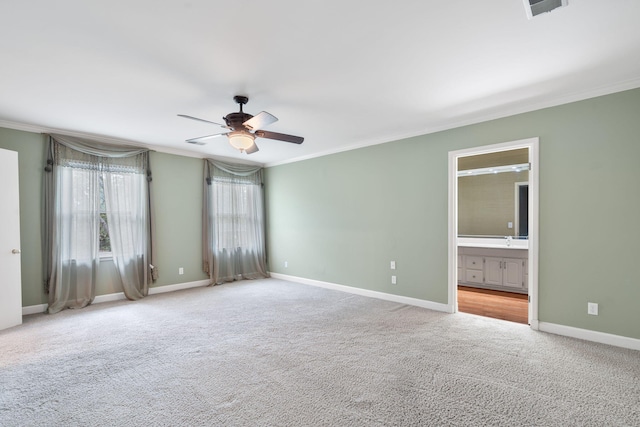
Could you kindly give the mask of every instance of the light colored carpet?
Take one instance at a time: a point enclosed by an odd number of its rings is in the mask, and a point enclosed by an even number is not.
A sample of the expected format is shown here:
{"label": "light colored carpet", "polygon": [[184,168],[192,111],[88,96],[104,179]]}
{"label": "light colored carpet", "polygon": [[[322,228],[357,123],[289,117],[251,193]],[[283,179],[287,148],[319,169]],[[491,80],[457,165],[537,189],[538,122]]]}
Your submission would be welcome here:
{"label": "light colored carpet", "polygon": [[81,310],[26,317],[24,325],[0,332],[0,425],[7,426],[379,426],[470,426],[474,425],[603,426],[640,426],[640,353],[532,331],[525,325],[462,314],[450,315],[405,305],[271,279],[266,279],[152,296],[137,302],[124,301],[94,305]]}

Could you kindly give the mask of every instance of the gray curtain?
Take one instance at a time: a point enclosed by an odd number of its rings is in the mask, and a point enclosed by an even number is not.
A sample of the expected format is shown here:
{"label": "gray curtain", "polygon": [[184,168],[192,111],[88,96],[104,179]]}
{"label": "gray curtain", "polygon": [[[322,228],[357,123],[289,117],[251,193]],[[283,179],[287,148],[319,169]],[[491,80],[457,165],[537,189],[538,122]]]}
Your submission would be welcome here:
{"label": "gray curtain", "polygon": [[103,187],[112,253],[126,297],[135,300],[147,295],[149,283],[157,277],[155,265],[154,225],[151,198],[151,172],[149,164],[149,150],[135,147],[109,145],[63,135],[50,135],[44,189],[45,193],[44,238],[45,287],[49,295],[49,313],[54,313],[66,308],[81,308],[91,303],[95,295],[95,284],[99,262],[100,183]]}
{"label": "gray curtain", "polygon": [[203,269],[209,274],[212,285],[236,280],[268,277],[266,254],[264,197],[263,184],[263,168],[247,165],[237,165],[206,159],[204,165],[203,242]]}

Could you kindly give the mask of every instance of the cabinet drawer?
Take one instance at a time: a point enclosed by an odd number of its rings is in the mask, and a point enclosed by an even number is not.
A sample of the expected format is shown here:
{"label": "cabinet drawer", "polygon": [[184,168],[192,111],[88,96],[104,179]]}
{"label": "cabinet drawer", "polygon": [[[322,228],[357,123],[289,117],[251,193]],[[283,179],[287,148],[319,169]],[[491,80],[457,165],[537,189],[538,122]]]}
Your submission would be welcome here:
{"label": "cabinet drawer", "polygon": [[469,283],[475,283],[482,284],[483,282],[483,270],[466,269],[465,281]]}
{"label": "cabinet drawer", "polygon": [[483,267],[483,257],[475,256],[466,256],[465,259],[465,267],[468,269],[482,269]]}

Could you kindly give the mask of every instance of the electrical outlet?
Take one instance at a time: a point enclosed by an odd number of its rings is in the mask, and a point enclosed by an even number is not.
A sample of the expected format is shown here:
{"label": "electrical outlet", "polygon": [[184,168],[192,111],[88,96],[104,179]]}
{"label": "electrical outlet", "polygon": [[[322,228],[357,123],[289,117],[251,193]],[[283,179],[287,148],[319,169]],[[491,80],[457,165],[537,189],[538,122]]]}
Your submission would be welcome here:
{"label": "electrical outlet", "polygon": [[596,303],[588,302],[588,314],[591,315],[598,315],[598,304]]}
{"label": "electrical outlet", "polygon": [[397,269],[396,268],[396,263],[395,261],[391,261],[390,264],[390,268],[393,270]]}
{"label": "electrical outlet", "polygon": [[284,267],[287,268],[288,268],[288,261],[285,261],[284,263]]}
{"label": "electrical outlet", "polygon": [[394,276],[391,276],[391,284],[395,284],[394,285],[397,283],[395,274]]}
{"label": "electrical outlet", "polygon": [[182,267],[180,267],[178,273],[179,275],[183,275],[184,273],[184,268]]}
{"label": "electrical outlet", "polygon": [[508,229],[512,229],[513,227],[513,222],[508,222]]}

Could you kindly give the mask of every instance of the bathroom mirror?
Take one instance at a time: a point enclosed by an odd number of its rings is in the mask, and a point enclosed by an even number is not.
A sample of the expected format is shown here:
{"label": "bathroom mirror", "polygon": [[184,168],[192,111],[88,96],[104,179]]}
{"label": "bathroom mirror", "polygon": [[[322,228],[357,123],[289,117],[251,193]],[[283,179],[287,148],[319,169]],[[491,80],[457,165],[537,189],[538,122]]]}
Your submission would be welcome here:
{"label": "bathroom mirror", "polygon": [[499,237],[512,236],[518,239],[526,239],[528,235],[528,184],[529,154],[527,148],[526,148],[458,158],[458,235],[466,237]]}

